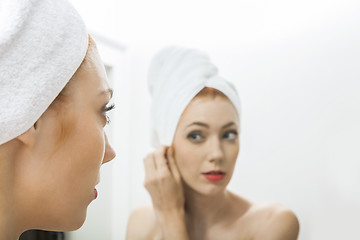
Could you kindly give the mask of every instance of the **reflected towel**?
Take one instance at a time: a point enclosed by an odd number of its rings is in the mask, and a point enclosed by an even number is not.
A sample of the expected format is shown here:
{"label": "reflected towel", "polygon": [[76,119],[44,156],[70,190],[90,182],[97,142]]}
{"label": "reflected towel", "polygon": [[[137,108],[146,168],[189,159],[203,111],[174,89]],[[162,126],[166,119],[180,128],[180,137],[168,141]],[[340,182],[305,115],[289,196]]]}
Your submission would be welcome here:
{"label": "reflected towel", "polygon": [[162,50],[152,59],[149,70],[148,77],[148,85],[150,93],[152,97],[151,112],[151,143],[154,148],[160,145],[171,146],[179,120],[186,107],[197,94],[205,87],[215,88],[225,94],[234,105],[240,118],[240,101],[235,87],[228,81],[218,76],[218,71],[215,65],[212,63],[207,55],[199,51],[191,49],[186,49],[178,47],[169,47]]}

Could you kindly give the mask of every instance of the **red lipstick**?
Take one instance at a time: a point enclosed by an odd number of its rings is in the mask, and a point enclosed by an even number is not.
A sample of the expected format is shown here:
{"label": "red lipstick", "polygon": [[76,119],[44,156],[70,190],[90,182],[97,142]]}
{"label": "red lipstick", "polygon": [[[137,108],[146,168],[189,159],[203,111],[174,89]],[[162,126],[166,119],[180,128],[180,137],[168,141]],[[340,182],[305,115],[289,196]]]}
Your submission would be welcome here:
{"label": "red lipstick", "polygon": [[94,199],[96,199],[98,195],[97,189],[95,187],[94,189]]}
{"label": "red lipstick", "polygon": [[203,173],[203,175],[206,179],[210,181],[215,182],[222,180],[225,176],[225,172],[218,170],[214,170],[212,171],[211,171]]}

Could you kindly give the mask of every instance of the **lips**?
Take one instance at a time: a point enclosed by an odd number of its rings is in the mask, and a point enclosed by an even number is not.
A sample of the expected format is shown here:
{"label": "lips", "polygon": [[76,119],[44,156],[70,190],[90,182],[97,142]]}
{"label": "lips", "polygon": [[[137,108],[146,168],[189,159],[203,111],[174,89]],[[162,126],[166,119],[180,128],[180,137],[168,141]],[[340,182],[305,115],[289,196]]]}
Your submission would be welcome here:
{"label": "lips", "polygon": [[210,171],[207,172],[203,173],[202,173],[205,178],[210,181],[215,182],[220,181],[225,177],[226,173],[222,171],[218,170],[214,170]]}
{"label": "lips", "polygon": [[94,199],[96,199],[98,195],[97,189],[95,187],[94,189]]}
{"label": "lips", "polygon": [[100,181],[97,181],[97,182],[93,190],[94,199],[96,199],[98,196],[98,192],[96,188],[96,185],[98,185]]}

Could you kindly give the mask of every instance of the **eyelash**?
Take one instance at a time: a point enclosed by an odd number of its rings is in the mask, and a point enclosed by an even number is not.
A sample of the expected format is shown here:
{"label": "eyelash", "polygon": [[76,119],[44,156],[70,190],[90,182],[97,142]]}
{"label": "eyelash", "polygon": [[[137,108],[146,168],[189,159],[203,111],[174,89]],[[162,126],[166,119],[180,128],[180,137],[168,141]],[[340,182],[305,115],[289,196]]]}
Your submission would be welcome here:
{"label": "eyelash", "polygon": [[115,104],[111,104],[110,106],[105,106],[103,110],[103,111],[105,114],[106,120],[106,124],[110,124],[111,122],[111,121],[108,115],[107,116],[107,112],[108,112],[114,109],[115,108]]}

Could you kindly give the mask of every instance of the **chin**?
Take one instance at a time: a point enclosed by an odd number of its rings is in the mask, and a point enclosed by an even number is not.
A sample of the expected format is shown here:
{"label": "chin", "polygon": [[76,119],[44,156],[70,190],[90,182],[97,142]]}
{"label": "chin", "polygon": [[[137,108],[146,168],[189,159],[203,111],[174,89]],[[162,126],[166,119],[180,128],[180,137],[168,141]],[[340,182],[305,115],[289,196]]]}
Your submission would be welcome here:
{"label": "chin", "polygon": [[206,187],[202,189],[201,188],[203,195],[205,195],[211,197],[211,196],[215,196],[222,193],[226,190],[226,186],[218,186],[214,187],[213,186],[209,187]]}
{"label": "chin", "polygon": [[186,188],[188,192],[193,192],[202,195],[212,197],[210,196],[215,196],[219,194],[224,192],[226,190],[227,184],[222,185],[204,184],[199,185],[195,186],[192,186],[188,184],[185,184],[185,190]]}
{"label": "chin", "polygon": [[73,217],[73,221],[72,221],[71,225],[67,226],[70,228],[67,230],[65,231],[73,231],[77,230],[82,227],[86,219],[86,214],[87,216],[86,212],[87,213],[85,209],[85,212],[76,217]]}

